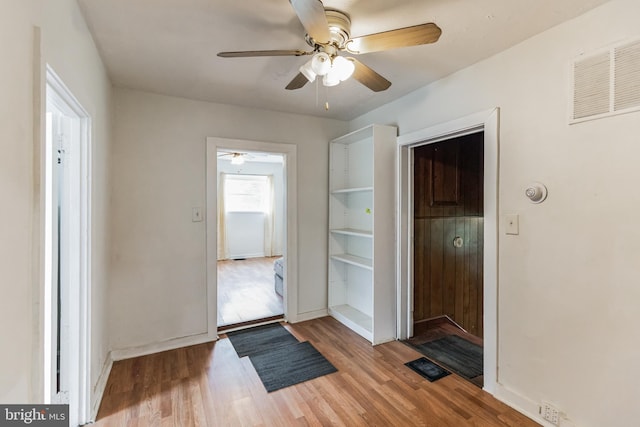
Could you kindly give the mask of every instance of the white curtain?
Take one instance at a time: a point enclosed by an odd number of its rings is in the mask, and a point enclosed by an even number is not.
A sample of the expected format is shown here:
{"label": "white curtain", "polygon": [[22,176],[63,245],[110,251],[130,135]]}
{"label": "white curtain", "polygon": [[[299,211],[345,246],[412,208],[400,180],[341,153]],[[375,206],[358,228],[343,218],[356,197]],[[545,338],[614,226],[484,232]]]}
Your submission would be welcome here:
{"label": "white curtain", "polygon": [[224,199],[225,200],[224,194],[225,184],[227,174],[220,172],[218,181],[217,202],[218,217],[217,230],[217,256],[218,260],[223,260],[228,258],[228,248],[226,228],[226,216]]}
{"label": "white curtain", "polygon": [[274,256],[276,250],[275,221],[275,192],[273,175],[267,175],[267,181],[265,198],[264,221],[264,256],[269,257]]}

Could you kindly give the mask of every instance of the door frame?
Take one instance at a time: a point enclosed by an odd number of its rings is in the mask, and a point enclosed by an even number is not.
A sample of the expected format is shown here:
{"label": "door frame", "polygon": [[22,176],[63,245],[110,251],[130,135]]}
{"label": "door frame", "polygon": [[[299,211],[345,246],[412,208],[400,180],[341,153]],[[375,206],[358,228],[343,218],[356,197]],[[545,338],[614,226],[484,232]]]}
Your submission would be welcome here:
{"label": "door frame", "polygon": [[284,170],[284,184],[285,218],[283,254],[285,260],[283,295],[285,321],[295,323],[297,319],[298,308],[297,235],[297,183],[296,179],[297,163],[297,147],[293,144],[267,142],[216,137],[206,137],[206,202],[207,210],[206,214],[207,304],[207,324],[208,334],[211,339],[217,339],[217,199],[217,151],[249,151],[282,154],[284,158],[283,166]]}
{"label": "door frame", "polygon": [[498,360],[498,214],[499,154],[499,109],[495,108],[429,127],[398,137],[397,216],[398,220],[397,227],[398,241],[397,254],[398,274],[397,278],[398,290],[398,339],[405,339],[412,335],[413,276],[413,148],[483,131],[484,135],[484,209],[483,286],[484,360],[484,389],[494,395],[498,379],[497,365]]}
{"label": "door frame", "polygon": [[[69,351],[71,359],[68,364],[74,369],[71,378],[75,395],[71,396],[70,421],[84,424],[91,421],[91,388],[90,384],[91,360],[91,225],[91,117],[48,63],[45,78],[45,114],[52,106],[70,120],[70,133],[66,153],[71,184],[69,198],[70,226],[69,262],[73,265],[68,286]],[[53,340],[57,333],[57,312],[52,306],[57,303],[56,293],[52,291],[50,256],[46,244],[52,240],[46,235],[52,231],[46,217],[51,215],[51,195],[53,190],[50,186],[51,166],[47,161],[53,147],[47,147],[46,134],[41,140],[40,157],[40,202],[42,207],[40,220],[41,226],[41,293],[44,302],[41,306],[43,359],[43,389],[45,403],[51,403],[55,365]]]}

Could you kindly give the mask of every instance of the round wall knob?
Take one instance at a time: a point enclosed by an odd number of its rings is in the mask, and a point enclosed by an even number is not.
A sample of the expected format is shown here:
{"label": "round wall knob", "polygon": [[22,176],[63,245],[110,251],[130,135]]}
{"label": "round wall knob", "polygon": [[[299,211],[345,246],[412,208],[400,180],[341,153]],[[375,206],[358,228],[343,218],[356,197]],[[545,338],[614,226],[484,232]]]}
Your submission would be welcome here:
{"label": "round wall knob", "polygon": [[464,243],[462,238],[459,236],[458,236],[454,238],[453,242],[453,246],[457,248],[461,248],[462,247]]}
{"label": "round wall knob", "polygon": [[527,187],[525,191],[525,195],[529,198],[532,203],[541,203],[546,199],[547,195],[547,189],[545,185],[537,182],[531,184]]}

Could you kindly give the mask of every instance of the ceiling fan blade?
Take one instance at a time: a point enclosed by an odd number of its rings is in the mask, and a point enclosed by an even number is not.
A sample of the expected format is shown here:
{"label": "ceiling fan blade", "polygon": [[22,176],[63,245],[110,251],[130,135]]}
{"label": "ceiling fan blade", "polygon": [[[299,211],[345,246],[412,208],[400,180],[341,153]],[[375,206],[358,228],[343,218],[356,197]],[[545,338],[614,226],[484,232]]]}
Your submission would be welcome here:
{"label": "ceiling fan blade", "polygon": [[259,51],[246,51],[224,52],[219,52],[217,56],[225,58],[250,57],[277,56],[302,56],[312,54],[315,52],[309,52],[301,50],[261,50]]}
{"label": "ceiling fan blade", "polygon": [[293,90],[302,88],[308,81],[308,80],[302,73],[298,73],[298,74],[286,87],[287,90]]}
{"label": "ceiling fan blade", "polygon": [[355,38],[348,42],[347,46],[347,50],[353,53],[365,53],[374,52],[404,47],[427,44],[436,42],[443,31],[435,24],[429,23],[397,29]]}
{"label": "ceiling fan blade", "polygon": [[386,90],[391,86],[391,82],[370,68],[354,58],[346,58],[355,64],[355,70],[352,77],[373,91],[378,92]]}
{"label": "ceiling fan blade", "polygon": [[320,0],[289,0],[298,17],[309,36],[319,43],[328,43],[330,40],[330,36],[329,27],[325,12],[324,6]]}

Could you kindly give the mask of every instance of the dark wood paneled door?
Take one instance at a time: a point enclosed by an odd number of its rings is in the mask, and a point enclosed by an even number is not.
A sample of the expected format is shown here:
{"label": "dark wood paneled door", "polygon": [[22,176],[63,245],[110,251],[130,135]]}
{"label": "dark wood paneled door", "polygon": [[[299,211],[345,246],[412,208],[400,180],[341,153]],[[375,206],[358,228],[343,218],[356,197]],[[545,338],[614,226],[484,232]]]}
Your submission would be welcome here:
{"label": "dark wood paneled door", "polygon": [[472,334],[483,337],[483,148],[484,134],[482,132],[414,148],[414,323],[446,315]]}

